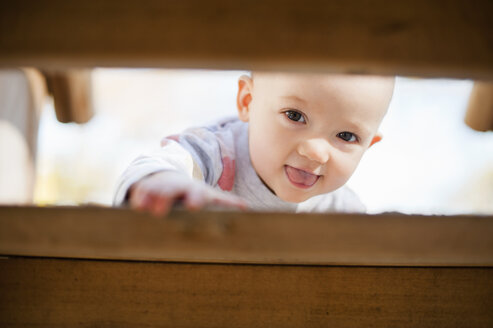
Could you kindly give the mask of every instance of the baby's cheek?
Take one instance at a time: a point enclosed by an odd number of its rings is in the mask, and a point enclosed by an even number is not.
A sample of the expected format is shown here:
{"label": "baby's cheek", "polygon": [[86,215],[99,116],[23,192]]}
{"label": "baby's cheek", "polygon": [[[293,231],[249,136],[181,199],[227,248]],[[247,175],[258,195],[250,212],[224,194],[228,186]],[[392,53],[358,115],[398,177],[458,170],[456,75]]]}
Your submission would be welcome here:
{"label": "baby's cheek", "polygon": [[350,157],[343,156],[340,158],[332,158],[333,162],[332,171],[331,173],[333,173],[332,177],[335,185],[337,185],[337,188],[342,186],[347,182],[354,172],[360,160],[356,157]]}
{"label": "baby's cheek", "polygon": [[270,186],[273,182],[271,178],[273,174],[272,170],[273,166],[272,163],[272,159],[269,154],[260,142],[256,147],[252,147],[250,156],[251,162],[254,169],[259,177],[266,183]]}

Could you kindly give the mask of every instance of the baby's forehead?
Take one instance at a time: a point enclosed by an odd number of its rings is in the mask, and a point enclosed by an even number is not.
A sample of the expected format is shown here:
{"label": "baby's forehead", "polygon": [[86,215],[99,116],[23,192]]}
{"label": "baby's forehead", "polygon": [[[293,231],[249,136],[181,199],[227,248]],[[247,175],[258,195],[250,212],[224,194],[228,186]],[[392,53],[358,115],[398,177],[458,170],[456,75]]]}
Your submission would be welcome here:
{"label": "baby's forehead", "polygon": [[335,89],[339,91],[368,89],[374,92],[392,92],[394,85],[394,78],[390,77],[366,75],[353,75],[335,74],[313,73],[294,73],[272,72],[255,72],[252,76],[254,83],[263,88],[273,88],[280,87],[297,89],[301,86],[308,86],[314,88],[321,89],[325,88],[330,89]]}
{"label": "baby's forehead", "polygon": [[339,99],[346,98],[350,99],[356,97],[365,99],[368,101],[374,101],[389,104],[393,92],[395,79],[391,77],[364,75],[319,74],[313,73],[287,73],[263,72],[253,74],[253,80],[254,90],[268,95],[295,96],[302,99]]}
{"label": "baby's forehead", "polygon": [[284,100],[293,100],[304,107],[309,108],[315,108],[332,112],[337,111],[341,112],[347,116],[356,116],[364,120],[380,122],[387,111],[392,95],[394,86],[394,78],[389,77],[371,76],[320,74],[276,73],[253,74],[254,94],[259,95],[260,101],[268,103],[284,103]]}

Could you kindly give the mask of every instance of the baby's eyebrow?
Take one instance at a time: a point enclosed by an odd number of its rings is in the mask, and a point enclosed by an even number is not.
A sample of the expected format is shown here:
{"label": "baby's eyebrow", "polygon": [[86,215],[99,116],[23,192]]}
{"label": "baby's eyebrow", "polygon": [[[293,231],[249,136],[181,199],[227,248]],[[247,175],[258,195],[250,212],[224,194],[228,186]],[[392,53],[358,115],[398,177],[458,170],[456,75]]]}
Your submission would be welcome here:
{"label": "baby's eyebrow", "polygon": [[355,125],[354,124],[353,129],[360,137],[370,137],[372,133],[369,129],[363,126],[359,125]]}
{"label": "baby's eyebrow", "polygon": [[361,137],[370,136],[372,135],[371,129],[363,122],[358,121],[349,119],[350,120],[344,121],[342,122],[340,128],[345,129],[350,132],[356,133],[357,135]]}
{"label": "baby's eyebrow", "polygon": [[306,103],[305,100],[295,95],[290,95],[288,96],[282,96],[283,99],[287,100],[291,100],[297,102]]}

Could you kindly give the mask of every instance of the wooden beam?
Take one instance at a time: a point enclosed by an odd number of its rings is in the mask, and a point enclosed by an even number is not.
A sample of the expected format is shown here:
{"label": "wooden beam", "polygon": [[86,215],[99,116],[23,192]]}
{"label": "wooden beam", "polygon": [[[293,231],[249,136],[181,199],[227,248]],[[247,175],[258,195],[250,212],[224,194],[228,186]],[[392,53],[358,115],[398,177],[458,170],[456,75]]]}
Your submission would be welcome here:
{"label": "wooden beam", "polygon": [[484,79],[493,79],[493,2],[489,0],[406,0],[400,1],[372,0],[331,1],[321,0],[272,0],[243,2],[216,0],[205,1],[199,0],[145,0],[141,1],[125,0],[77,1],[54,0],[18,0],[0,2],[0,66],[35,66],[45,68],[87,67],[102,66],[223,68],[228,69],[321,70],[337,72],[411,75]]}
{"label": "wooden beam", "polygon": [[493,83],[475,82],[470,96],[465,119],[466,124],[473,129],[480,131],[493,131]]}
{"label": "wooden beam", "polygon": [[47,71],[43,72],[49,91],[53,97],[56,116],[58,121],[64,123],[74,122],[79,124],[88,122],[94,114],[93,105],[92,83],[91,76],[91,70],[87,69],[81,69],[77,70],[71,69],[63,72],[57,71],[51,72]]}
{"label": "wooden beam", "polygon": [[0,259],[0,326],[7,327],[284,327],[492,327],[493,321],[493,268],[416,268],[297,266],[165,263],[18,258]]}
{"label": "wooden beam", "polygon": [[186,261],[191,262],[297,264],[367,265],[394,266],[493,266],[493,218],[484,216],[409,216],[397,214],[370,215],[215,212],[198,212],[174,211],[168,219],[159,219],[127,209],[64,207],[45,208],[27,207],[0,207],[0,254],[12,255],[103,259]]}

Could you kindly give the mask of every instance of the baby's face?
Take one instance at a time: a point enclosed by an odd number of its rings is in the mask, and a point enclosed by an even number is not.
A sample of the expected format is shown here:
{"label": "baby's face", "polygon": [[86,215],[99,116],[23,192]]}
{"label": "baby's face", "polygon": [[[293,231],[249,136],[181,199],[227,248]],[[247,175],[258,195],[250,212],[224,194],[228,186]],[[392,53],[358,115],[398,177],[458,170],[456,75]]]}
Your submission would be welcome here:
{"label": "baby's face", "polygon": [[249,122],[249,148],[252,164],[257,173],[269,189],[282,199],[289,202],[301,202],[316,195],[333,191],[342,186],[350,177],[356,168],[362,156],[376,138],[378,127],[386,112],[393,89],[393,79],[388,78],[303,74],[254,73],[253,79],[242,77],[239,82],[238,105],[240,119]]}

